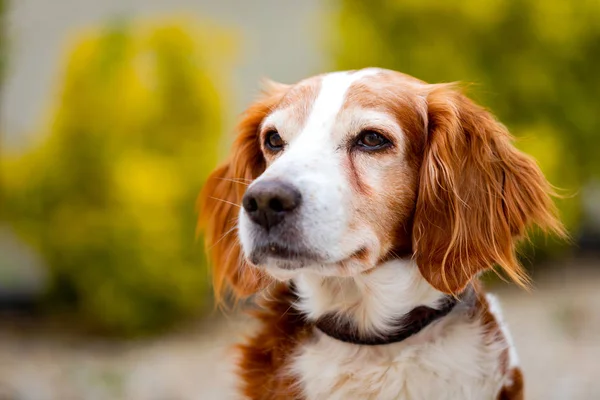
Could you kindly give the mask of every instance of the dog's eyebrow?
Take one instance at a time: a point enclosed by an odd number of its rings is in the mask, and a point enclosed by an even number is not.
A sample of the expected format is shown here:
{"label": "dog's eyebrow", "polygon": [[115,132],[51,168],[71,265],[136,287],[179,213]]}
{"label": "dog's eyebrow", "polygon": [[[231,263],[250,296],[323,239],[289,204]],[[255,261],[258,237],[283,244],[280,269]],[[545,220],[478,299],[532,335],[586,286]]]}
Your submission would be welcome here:
{"label": "dog's eyebrow", "polygon": [[261,132],[268,127],[271,128],[278,128],[278,126],[289,120],[287,117],[289,113],[289,107],[278,109],[272,111],[263,119],[258,128],[258,132]]}

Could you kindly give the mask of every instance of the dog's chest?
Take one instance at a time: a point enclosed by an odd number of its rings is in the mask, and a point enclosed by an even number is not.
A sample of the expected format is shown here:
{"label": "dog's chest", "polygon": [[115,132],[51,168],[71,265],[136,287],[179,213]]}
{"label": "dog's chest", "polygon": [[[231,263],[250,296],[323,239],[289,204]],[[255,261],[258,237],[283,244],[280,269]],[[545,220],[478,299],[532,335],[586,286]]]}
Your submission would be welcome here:
{"label": "dog's chest", "polygon": [[435,399],[495,399],[503,383],[500,361],[504,348],[501,343],[485,343],[481,326],[472,322],[433,327],[401,343],[379,346],[359,346],[340,342],[318,333],[314,340],[302,346],[293,360],[292,370],[299,380],[306,399],[401,399],[406,400]]}

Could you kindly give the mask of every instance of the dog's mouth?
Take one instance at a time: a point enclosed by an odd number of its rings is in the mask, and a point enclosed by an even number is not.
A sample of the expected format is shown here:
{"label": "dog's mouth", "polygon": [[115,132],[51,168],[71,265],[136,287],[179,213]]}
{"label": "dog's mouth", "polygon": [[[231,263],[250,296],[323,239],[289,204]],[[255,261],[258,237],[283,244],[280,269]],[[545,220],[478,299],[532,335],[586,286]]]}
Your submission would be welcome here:
{"label": "dog's mouth", "polygon": [[362,247],[352,253],[348,256],[337,259],[332,259],[321,255],[308,249],[272,242],[255,248],[248,258],[251,263],[258,266],[268,264],[273,264],[278,268],[286,270],[294,270],[309,266],[320,265],[318,266],[337,265],[344,268],[348,263],[356,262],[363,263],[367,260],[369,251],[366,247]]}
{"label": "dog's mouth", "polygon": [[280,244],[275,242],[272,242],[255,248],[249,257],[249,260],[255,265],[262,265],[270,260],[275,261],[278,267],[285,269],[293,269],[302,267],[308,264],[323,262],[323,258],[314,252],[303,248]]}

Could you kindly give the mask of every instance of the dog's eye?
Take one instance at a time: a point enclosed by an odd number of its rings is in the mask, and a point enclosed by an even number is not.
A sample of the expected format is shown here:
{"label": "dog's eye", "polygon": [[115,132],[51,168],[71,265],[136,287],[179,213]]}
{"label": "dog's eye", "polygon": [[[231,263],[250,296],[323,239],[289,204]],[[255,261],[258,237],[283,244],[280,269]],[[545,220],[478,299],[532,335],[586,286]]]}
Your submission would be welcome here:
{"label": "dog's eye", "polygon": [[377,132],[370,130],[365,130],[360,133],[357,139],[356,143],[358,147],[367,150],[377,150],[386,147],[392,143],[382,135]]}
{"label": "dog's eye", "polygon": [[279,151],[283,149],[285,143],[277,131],[273,130],[266,133],[265,138],[265,146],[269,149],[273,151]]}

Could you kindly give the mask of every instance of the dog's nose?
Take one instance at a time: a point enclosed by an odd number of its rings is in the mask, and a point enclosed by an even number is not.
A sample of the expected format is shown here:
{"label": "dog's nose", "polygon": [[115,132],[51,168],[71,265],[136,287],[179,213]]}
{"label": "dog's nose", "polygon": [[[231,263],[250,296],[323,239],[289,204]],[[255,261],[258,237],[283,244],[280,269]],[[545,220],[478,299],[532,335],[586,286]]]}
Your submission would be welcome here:
{"label": "dog's nose", "polygon": [[300,205],[302,199],[300,191],[290,184],[277,180],[265,180],[254,184],[248,189],[243,198],[242,203],[245,210],[250,219],[267,230],[280,223],[288,215]]}

